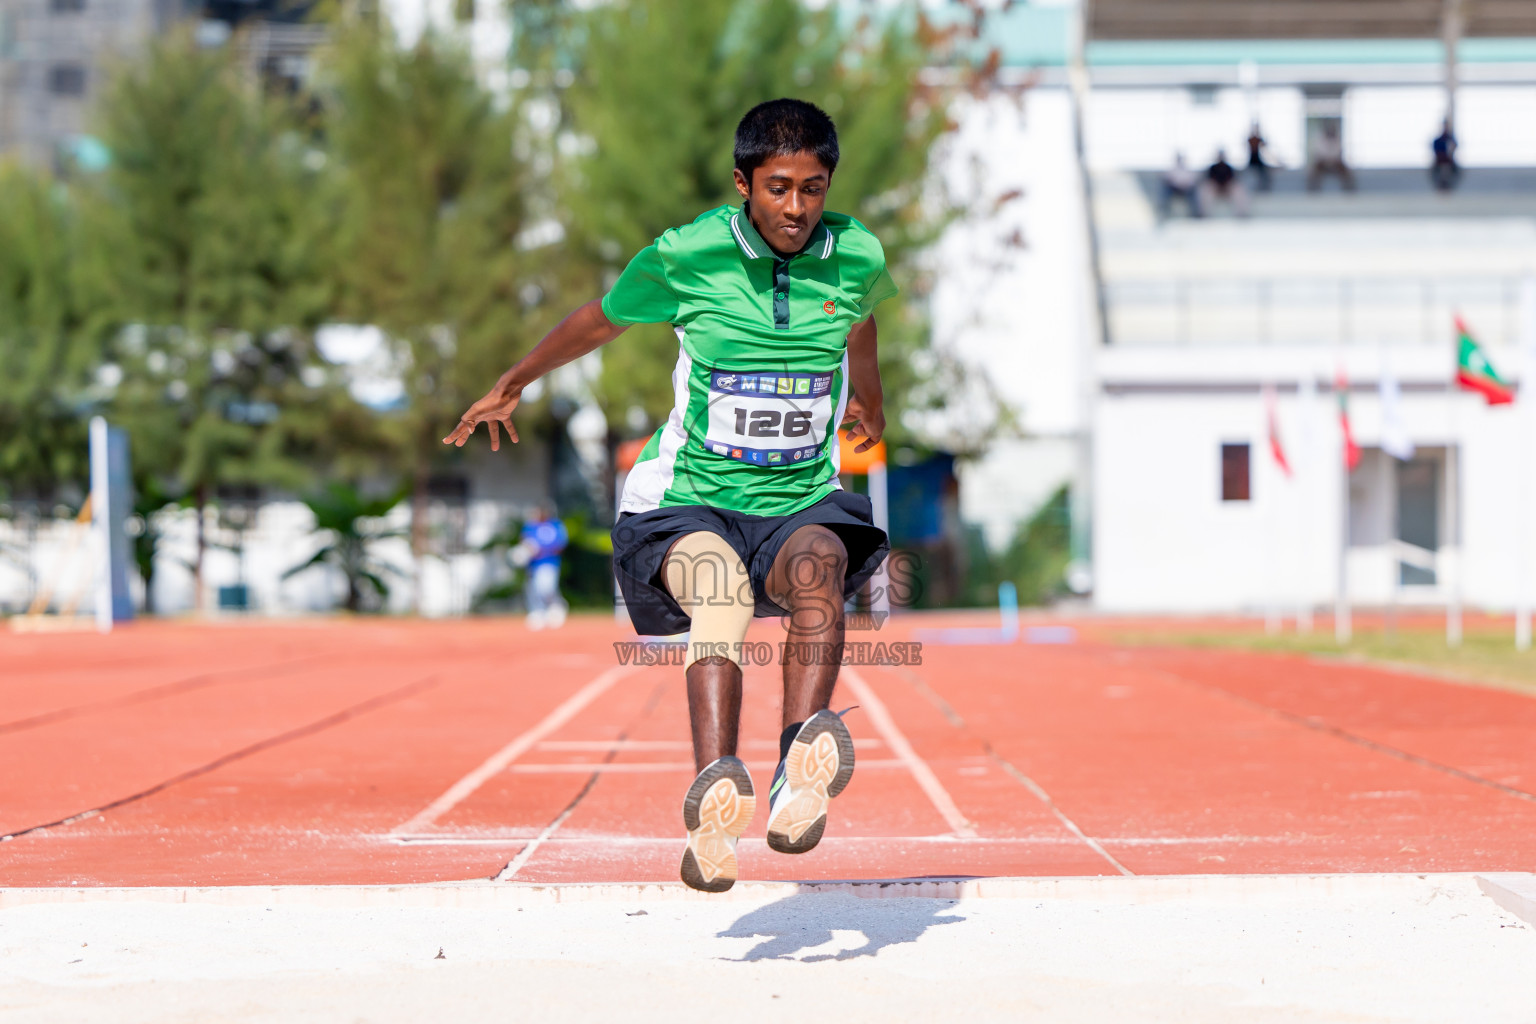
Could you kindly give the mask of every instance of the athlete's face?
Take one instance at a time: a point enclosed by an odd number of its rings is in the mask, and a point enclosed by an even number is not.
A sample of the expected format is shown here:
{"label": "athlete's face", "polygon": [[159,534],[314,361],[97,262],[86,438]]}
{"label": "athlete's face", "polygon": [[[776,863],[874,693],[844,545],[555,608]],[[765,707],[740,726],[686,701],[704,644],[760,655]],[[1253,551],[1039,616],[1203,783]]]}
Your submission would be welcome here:
{"label": "athlete's face", "polygon": [[793,254],[803,249],[821,217],[831,173],[811,152],[803,151],[789,155],[772,157],[753,172],[751,181],[739,170],[734,171],[737,190],[748,201],[752,222],[765,242],[780,254]]}

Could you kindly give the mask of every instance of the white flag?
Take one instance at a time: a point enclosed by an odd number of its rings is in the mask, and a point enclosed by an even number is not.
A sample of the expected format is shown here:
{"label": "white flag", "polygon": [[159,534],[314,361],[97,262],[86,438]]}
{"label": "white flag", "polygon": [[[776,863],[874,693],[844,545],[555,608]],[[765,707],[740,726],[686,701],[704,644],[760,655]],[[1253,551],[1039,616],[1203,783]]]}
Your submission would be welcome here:
{"label": "white flag", "polygon": [[1407,461],[1414,455],[1415,447],[1409,436],[1402,414],[1399,383],[1384,352],[1383,354],[1379,390],[1381,410],[1381,447],[1384,452],[1401,461]]}

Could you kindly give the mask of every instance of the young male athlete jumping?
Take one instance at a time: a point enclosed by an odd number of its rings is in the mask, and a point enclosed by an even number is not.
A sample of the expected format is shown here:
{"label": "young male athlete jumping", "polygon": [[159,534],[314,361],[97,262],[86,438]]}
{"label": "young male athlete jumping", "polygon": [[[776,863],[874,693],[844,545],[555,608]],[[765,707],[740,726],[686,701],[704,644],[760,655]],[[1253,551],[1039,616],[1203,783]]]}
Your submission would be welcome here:
{"label": "young male athlete jumping", "polygon": [[752,108],[736,129],[734,182],[744,204],[709,210],[689,225],[669,230],[633,258],[608,294],[568,316],[469,409],[445,442],[461,446],[482,421],[496,450],[501,426],[517,441],[510,417],[529,382],[611,341],[634,323],[670,323],[681,345],[672,380],[675,404],[665,425],[651,437],[627,479],[613,536],[615,569],[635,628],[642,635],[690,634],[685,674],[697,776],[684,798],[683,817],[688,835],[680,877],[697,890],[724,892],[737,878],[736,844],[756,810],[754,783],[736,754],[742,693],[742,643],[753,616],[785,616],[781,756],[770,790],[768,844],[781,853],[804,853],[817,845],[825,828],[829,801],[846,787],[855,765],[852,739],[840,716],[828,710],[844,646],[844,604],[875,571],[888,552],[888,538],[872,522],[870,501],[840,489],[836,428],[843,423],[862,452],[878,442],[884,430],[874,307],[895,293],[878,240],[859,221],[823,209],[839,156],[835,125],[823,111],[803,101],[782,98]]}

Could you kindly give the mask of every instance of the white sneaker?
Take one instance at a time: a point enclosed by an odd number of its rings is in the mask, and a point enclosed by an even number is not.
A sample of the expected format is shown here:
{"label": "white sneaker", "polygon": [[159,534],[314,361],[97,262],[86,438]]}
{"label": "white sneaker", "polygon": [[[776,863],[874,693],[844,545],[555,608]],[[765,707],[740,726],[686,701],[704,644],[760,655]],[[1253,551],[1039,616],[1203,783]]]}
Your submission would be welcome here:
{"label": "white sneaker", "polygon": [[541,612],[529,612],[526,617],[525,624],[528,629],[536,631],[545,628],[545,613]]}
{"label": "white sneaker", "polygon": [[798,854],[807,852],[817,845],[825,829],[829,802],[846,788],[854,769],[854,748],[852,738],[840,715],[829,710],[821,710],[803,723],[788,744],[775,773],[770,789],[770,805],[767,841],[770,848],[780,853]]}
{"label": "white sneaker", "polygon": [[696,890],[713,893],[724,892],[733,886],[738,874],[736,844],[755,814],[755,796],[750,776],[744,763],[734,756],[718,758],[700,772],[686,794],[683,806],[684,822],[688,837],[680,868],[681,880]]}
{"label": "white sneaker", "polygon": [[567,613],[567,606],[562,602],[553,605],[547,614],[547,628],[556,629],[562,627],[566,619]]}

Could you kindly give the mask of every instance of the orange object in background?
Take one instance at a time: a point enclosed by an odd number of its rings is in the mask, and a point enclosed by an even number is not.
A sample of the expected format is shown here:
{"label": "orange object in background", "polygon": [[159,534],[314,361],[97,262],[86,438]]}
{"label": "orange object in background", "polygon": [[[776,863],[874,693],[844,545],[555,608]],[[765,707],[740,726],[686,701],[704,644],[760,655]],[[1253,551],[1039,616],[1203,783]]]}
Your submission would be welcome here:
{"label": "orange object in background", "polygon": [[621,472],[630,471],[651,437],[644,437],[625,441],[619,444],[615,453],[615,470]]}
{"label": "orange object in background", "polygon": [[868,473],[871,466],[877,463],[886,463],[886,447],[883,441],[879,442],[871,448],[863,452],[856,452],[855,447],[865,439],[850,442],[844,429],[839,429],[837,434],[839,448],[840,472],[864,475]]}

